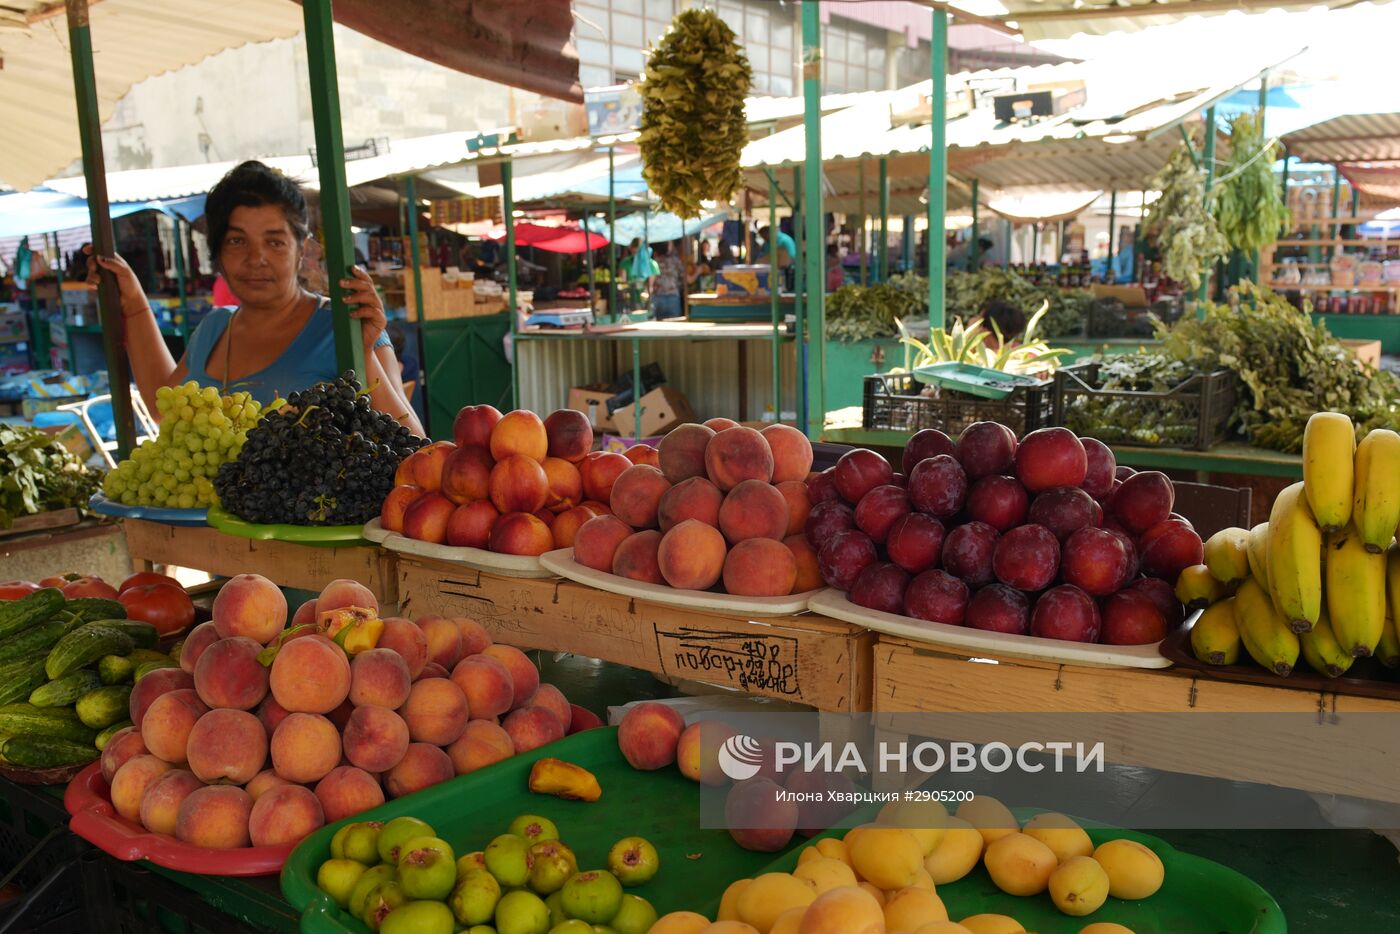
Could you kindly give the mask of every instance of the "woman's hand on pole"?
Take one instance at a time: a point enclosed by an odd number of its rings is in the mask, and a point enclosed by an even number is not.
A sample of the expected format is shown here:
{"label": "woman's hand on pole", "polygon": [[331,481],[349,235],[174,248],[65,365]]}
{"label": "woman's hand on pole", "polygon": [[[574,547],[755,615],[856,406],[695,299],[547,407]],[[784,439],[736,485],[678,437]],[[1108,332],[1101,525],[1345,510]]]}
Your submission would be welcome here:
{"label": "woman's hand on pole", "polygon": [[96,289],[99,283],[101,269],[110,272],[117,281],[123,315],[128,318],[149,310],[141,283],[127,262],[119,255],[108,257],[94,255],[92,244],[85,244],[83,249],[87,262],[87,271],[86,282],[90,288]]}
{"label": "woman's hand on pole", "polygon": [[349,313],[350,317],[362,321],[363,346],[367,351],[372,348],[387,326],[387,318],[382,301],[369,274],[359,267],[352,267],[350,277],[339,279],[339,284],[344,291],[344,299],[351,309]]}

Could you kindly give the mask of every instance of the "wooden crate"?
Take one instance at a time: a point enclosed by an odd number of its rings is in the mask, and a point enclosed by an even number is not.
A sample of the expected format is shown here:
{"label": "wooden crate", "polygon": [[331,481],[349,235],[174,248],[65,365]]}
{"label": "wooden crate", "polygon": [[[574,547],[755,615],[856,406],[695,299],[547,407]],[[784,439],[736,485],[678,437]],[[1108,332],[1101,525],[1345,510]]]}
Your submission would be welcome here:
{"label": "wooden crate", "polygon": [[382,606],[399,602],[393,554],[371,545],[342,548],[324,548],[277,541],[260,541],[227,535],[209,527],[180,527],[130,518],[123,522],[132,562],[169,565],[200,570],[216,576],[233,576],[240,573],[258,573],[283,587],[319,591],[334,579],[353,579],[368,587]]}
{"label": "wooden crate", "polygon": [[580,654],[677,678],[722,685],[752,694],[805,704],[830,712],[868,711],[873,633],[813,614],[753,619],[700,613],[637,600],[565,580],[503,578],[454,565],[403,557],[397,563],[403,614],[465,616],[478,620],[496,640],[524,648]]}
{"label": "wooden crate", "polygon": [[[998,714],[1251,713],[1296,713],[1314,715],[1321,726],[1346,713],[1400,713],[1399,701],[1203,679],[1176,669],[1090,668],[1012,659],[971,660],[968,656],[882,635],[874,649],[873,694],[877,731],[894,736],[891,714],[916,712]],[[1293,732],[1271,733],[1280,721],[1258,721],[1258,731],[1243,747],[1235,736],[1219,740],[1182,718],[1122,717],[1097,723],[1096,731],[1107,735],[1107,760],[1113,763],[1395,802],[1400,802],[1400,777],[1391,761],[1393,742],[1351,746],[1341,757],[1308,756],[1306,739]],[[961,740],[1019,742],[1036,737],[1011,735],[1019,728],[1013,718],[997,722],[998,736],[949,736]]]}

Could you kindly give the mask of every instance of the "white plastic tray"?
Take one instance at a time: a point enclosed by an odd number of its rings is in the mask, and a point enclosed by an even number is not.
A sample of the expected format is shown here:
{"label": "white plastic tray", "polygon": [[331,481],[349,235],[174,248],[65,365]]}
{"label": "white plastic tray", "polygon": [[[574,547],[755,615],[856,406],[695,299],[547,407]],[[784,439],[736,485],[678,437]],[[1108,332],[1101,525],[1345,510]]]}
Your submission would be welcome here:
{"label": "white plastic tray", "polygon": [[366,540],[377,544],[381,544],[392,535],[396,534],[383,528],[379,518],[374,518],[365,524],[362,530],[362,535]]}
{"label": "white plastic tray", "polygon": [[501,554],[482,549],[441,545],[415,540],[397,533],[384,533],[381,528],[378,533],[385,536],[380,542],[381,546],[388,550],[461,565],[505,577],[534,578],[550,578],[556,576],[555,572],[544,568],[539,557]]}
{"label": "white plastic tray", "polygon": [[555,574],[598,589],[661,604],[734,616],[766,617],[798,614],[806,611],[810,597],[820,591],[810,591],[778,597],[752,597],[683,589],[637,581],[589,568],[574,561],[572,548],[550,551],[540,558],[541,563]]}
{"label": "white plastic tray", "polygon": [[816,593],[807,604],[811,611],[887,634],[935,645],[998,656],[1019,658],[1067,664],[1105,667],[1164,668],[1171,666],[1171,662],[1160,654],[1159,643],[1136,646],[1104,645],[984,631],[967,627],[922,621],[910,617],[864,608],[849,601],[844,592],[829,588]]}

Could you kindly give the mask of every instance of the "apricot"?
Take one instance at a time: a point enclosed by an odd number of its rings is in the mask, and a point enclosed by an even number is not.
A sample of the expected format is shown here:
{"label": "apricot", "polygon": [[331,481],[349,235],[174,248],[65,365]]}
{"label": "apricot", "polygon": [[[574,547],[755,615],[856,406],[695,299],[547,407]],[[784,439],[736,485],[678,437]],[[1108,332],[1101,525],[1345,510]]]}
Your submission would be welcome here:
{"label": "apricot", "polygon": [[367,706],[357,708],[352,712],[343,732],[342,743],[344,756],[354,766],[376,774],[386,771],[402,760],[410,742],[409,728],[401,715],[393,710],[381,707]]}
{"label": "apricot", "polygon": [[696,519],[686,519],[666,532],[661,538],[657,548],[657,565],[662,576],[669,585],[678,589],[707,590],[718,581],[723,571],[727,550],[724,537],[717,529]]}
{"label": "apricot", "polygon": [[634,533],[631,527],[612,515],[596,516],[579,527],[574,542],[574,557],[577,562],[592,569],[611,573],[616,552],[621,543]]}
{"label": "apricot", "polygon": [[816,897],[816,891],[809,883],[790,874],[782,872],[770,872],[759,875],[739,893],[735,906],[740,920],[751,925],[761,932],[769,932],[779,915],[791,908],[809,906]]}
{"label": "apricot", "polygon": [[192,675],[199,657],[209,646],[222,638],[212,620],[200,624],[191,630],[182,643],[178,660],[181,669]]}
{"label": "apricot", "polygon": [[103,778],[110,784],[119,767],[133,757],[149,753],[139,730],[133,726],[119,731],[111,737],[102,751],[100,759]]}
{"label": "apricot", "polygon": [[963,878],[977,865],[983,851],[984,841],[981,832],[966,821],[955,816],[947,819],[946,831],[942,840],[932,853],[925,857],[924,866],[935,885],[949,884]]}
{"label": "apricot", "polygon": [[492,529],[487,548],[494,552],[522,556],[537,556],[554,549],[554,538],[549,526],[537,516],[521,512],[504,514]]}
{"label": "apricot", "polygon": [[918,887],[910,887],[894,892],[888,896],[884,909],[887,931],[914,931],[926,924],[948,920],[948,914],[941,899],[930,889]]}
{"label": "apricot", "polygon": [[157,698],[148,709],[141,734],[147,750],[167,762],[177,766],[186,763],[186,749],[190,734],[195,724],[209,710],[193,690],[185,689],[166,693]]}
{"label": "apricot", "polygon": [[223,707],[246,710],[256,707],[268,693],[269,672],[257,659],[264,646],[252,638],[239,636],[220,639],[205,650],[195,667],[194,676],[195,689],[204,703],[213,709]]}
{"label": "apricot", "polygon": [[313,635],[286,642],[278,652],[271,667],[269,682],[272,695],[286,711],[323,714],[334,710],[348,695],[351,679],[349,662],[343,650],[328,638],[320,635]]}
{"label": "apricot", "polygon": [[473,717],[480,718],[496,717],[505,713],[513,707],[514,687],[510,671],[500,659],[485,654],[464,657],[452,671],[450,678],[460,689],[466,698],[468,710]]}
{"label": "apricot", "polygon": [[666,583],[658,564],[658,550],[662,536],[660,532],[655,530],[646,530],[633,533],[619,544],[614,554],[612,574],[634,580],[656,584]]}
{"label": "apricot", "polygon": [[784,539],[783,543],[793,555],[796,568],[796,574],[792,590],[793,593],[802,593],[821,588],[825,585],[820,573],[817,552],[802,534],[794,534]]}
{"label": "apricot", "polygon": [[392,797],[401,797],[450,779],[454,774],[452,761],[442,749],[427,743],[410,743],[404,758],[384,775],[385,788]]}
{"label": "apricot", "polygon": [[327,611],[352,607],[363,607],[377,612],[379,608],[378,602],[371,590],[358,582],[350,579],[335,579],[321,591],[316,601],[315,611],[317,618]]}
{"label": "apricot", "polygon": [[489,482],[494,462],[488,450],[481,445],[460,445],[448,455],[444,463],[440,492],[454,504],[460,505],[487,498],[490,492]]}
{"label": "apricot", "polygon": [[724,496],[715,485],[703,476],[695,476],[682,481],[666,490],[658,503],[657,518],[659,527],[663,533],[688,519],[694,519],[711,526],[718,527],[719,512]]}
{"label": "apricot", "polygon": [[203,781],[245,784],[264,768],[268,755],[269,741],[262,723],[252,714],[245,711],[221,708],[210,711],[200,718],[190,733],[187,746],[187,757],[190,770]]}
{"label": "apricot", "polygon": [[1091,856],[1094,851],[1094,845],[1086,832],[1074,821],[1065,815],[1054,812],[1044,812],[1034,816],[1023,826],[1023,832],[1045,844],[1055,853],[1058,862],[1063,863],[1075,856]]}
{"label": "apricot", "polygon": [[1018,934],[1025,931],[1024,927],[1012,917],[996,913],[982,913],[961,919],[960,925],[972,934]]}
{"label": "apricot", "polygon": [[658,467],[638,463],[622,472],[615,481],[611,491],[610,506],[615,516],[635,529],[648,529],[657,527],[659,503],[672,486]]}
{"label": "apricot", "polygon": [[314,791],[324,814],[325,822],[331,823],[378,806],[384,802],[384,793],[379,783],[368,771],[352,766],[337,766],[316,784]]}
{"label": "apricot", "polygon": [[885,930],[885,921],[881,901],[864,888],[847,886],[833,889],[818,896],[808,906],[799,927],[799,934],[879,934]]}
{"label": "apricot", "polygon": [[208,785],[193,791],[184,799],[178,811],[175,834],[179,840],[200,847],[214,849],[228,849],[248,846],[250,841],[248,825],[251,812],[254,804],[250,795],[241,788],[229,785]]}
{"label": "apricot", "polygon": [[296,843],[323,825],[325,821],[322,805],[316,795],[309,789],[302,786],[289,784],[271,789],[257,799],[253,804],[249,814],[249,837],[253,846],[276,846]]}
{"label": "apricot", "polygon": [[728,491],[745,480],[757,480],[767,484],[772,480],[774,465],[773,454],[764,436],[750,428],[738,426],[716,434],[705,447],[706,475],[723,491]]}
{"label": "apricot", "polygon": [[965,821],[979,831],[987,845],[1002,837],[1020,830],[1020,825],[1005,805],[991,796],[981,795],[961,804],[954,815]]}
{"label": "apricot", "polygon": [[560,723],[555,713],[546,707],[526,705],[516,709],[506,716],[501,725],[510,738],[514,750],[518,753],[524,753],[563,738],[566,726]]}
{"label": "apricot", "polygon": [[221,637],[246,636],[261,644],[269,643],[284,628],[287,621],[287,603],[282,591],[269,579],[257,574],[240,574],[231,578],[221,587],[212,604],[212,615],[214,624]]}
{"label": "apricot", "polygon": [[794,877],[806,882],[813,887],[818,895],[835,888],[858,885],[858,881],[851,867],[841,860],[821,856],[815,848],[804,851],[803,856],[812,853],[817,855],[800,863],[793,873]]}
{"label": "apricot", "polygon": [[583,481],[579,469],[570,461],[556,457],[547,457],[542,464],[547,480],[547,494],[545,506],[552,512],[562,512],[578,505],[583,499]]}
{"label": "apricot", "polygon": [[584,491],[588,499],[608,503],[611,499],[611,490],[618,477],[634,465],[627,458],[614,452],[593,452],[583,459],[580,469],[584,486]]}
{"label": "apricot", "polygon": [[447,751],[456,774],[461,775],[511,757],[515,754],[513,742],[508,732],[493,721],[482,719],[474,719],[468,722],[461,736],[448,747]]}
{"label": "apricot", "polygon": [[173,768],[171,764],[153,755],[139,755],[131,758],[118,768],[111,782],[110,795],[113,806],[119,815],[130,821],[139,822],[142,801],[148,789],[158,779]]}
{"label": "apricot", "polygon": [[1164,879],[1164,866],[1159,856],[1151,849],[1137,841],[1122,838],[1107,841],[1097,847],[1093,853],[1093,859],[1101,865],[1108,877],[1110,894],[1116,898],[1133,900],[1151,897],[1161,886]]}
{"label": "apricot", "polygon": [[810,442],[803,433],[794,427],[782,424],[773,424],[764,428],[760,433],[768,443],[773,457],[774,467],[771,479],[775,483],[794,481],[805,483],[813,461],[813,450]]}
{"label": "apricot", "polygon": [[792,550],[782,542],[767,538],[754,538],[740,542],[731,548],[724,562],[723,579],[726,592],[735,595],[764,597],[769,596],[783,596],[792,593],[797,579],[797,562]]}
{"label": "apricot", "polygon": [[258,773],[243,787],[255,801],[266,791],[274,787],[289,784],[287,780],[276,774],[275,770],[269,768]]}
{"label": "apricot", "polygon": [[531,513],[544,507],[549,498],[550,490],[550,480],[540,462],[523,455],[515,454],[498,461],[491,471],[489,483],[490,498],[494,506],[503,514],[515,512]]}
{"label": "apricot", "polygon": [[147,830],[157,833],[174,835],[179,806],[190,793],[204,785],[193,773],[182,769],[173,769],[158,776],[147,787],[141,801],[139,814],[140,822]]}
{"label": "apricot", "polygon": [[697,913],[688,911],[676,911],[661,916],[650,928],[648,934],[697,934],[712,923],[705,917]]}
{"label": "apricot", "polygon": [[718,524],[726,539],[731,545],[754,538],[765,538],[779,541],[788,535],[789,507],[784,494],[769,483],[758,480],[744,480],[735,485],[727,494],[718,512]]}
{"label": "apricot", "polygon": [[621,722],[618,733],[619,749],[632,767],[639,770],[653,771],[669,765],[675,761],[680,737],[685,728],[684,719],[672,706],[648,700],[628,710]]}
{"label": "apricot", "polygon": [[1001,837],[987,846],[982,860],[993,882],[1007,894],[1022,896],[1036,895],[1045,890],[1050,876],[1058,865],[1054,852],[1042,842],[1022,832],[1014,832]]}
{"label": "apricot", "polygon": [[384,627],[377,644],[377,648],[393,650],[401,656],[408,668],[411,678],[417,676],[428,662],[428,645],[426,636],[421,628],[408,619],[397,617],[384,619]]}
{"label": "apricot", "polygon": [[522,706],[536,691],[540,684],[539,672],[535,665],[525,653],[516,647],[497,643],[484,650],[481,654],[502,662],[510,673],[513,690],[511,708]]}
{"label": "apricot", "polygon": [[677,485],[690,477],[706,477],[705,449],[716,433],[713,429],[697,423],[686,423],[677,427],[663,437],[658,445],[658,455],[659,465],[667,480]]}
{"label": "apricot", "polygon": [[777,483],[775,487],[783,496],[786,501],[788,510],[788,523],[785,537],[795,535],[803,532],[812,505],[807,485],[804,481],[790,480]]}
{"label": "apricot", "polygon": [[398,653],[390,649],[376,648],[357,654],[351,661],[351,684],[348,697],[350,703],[356,706],[372,705],[393,709],[402,706],[409,694],[411,678],[407,665]]}
{"label": "apricot", "polygon": [[660,466],[659,454],[656,448],[646,443],[632,444],[623,453],[626,458],[634,464],[644,464],[656,467]]}
{"label": "apricot", "polygon": [[468,702],[462,690],[449,678],[426,678],[413,683],[407,700],[399,711],[408,726],[411,739],[416,742],[425,742],[440,746],[448,745],[460,736],[469,717]]}
{"label": "apricot", "polygon": [[523,456],[538,462],[543,461],[548,452],[549,441],[545,425],[538,415],[527,410],[514,410],[504,415],[491,430],[489,447],[492,457],[499,462],[513,456]]}
{"label": "apricot", "polygon": [[593,430],[586,415],[580,411],[569,409],[562,409],[552,412],[543,422],[547,439],[547,455],[573,463],[578,463],[591,451],[594,438]]}
{"label": "apricot", "polygon": [[908,831],[901,828],[871,826],[861,830],[853,840],[846,840],[853,869],[865,880],[887,891],[906,888],[913,884],[923,868],[923,849],[916,837]]}

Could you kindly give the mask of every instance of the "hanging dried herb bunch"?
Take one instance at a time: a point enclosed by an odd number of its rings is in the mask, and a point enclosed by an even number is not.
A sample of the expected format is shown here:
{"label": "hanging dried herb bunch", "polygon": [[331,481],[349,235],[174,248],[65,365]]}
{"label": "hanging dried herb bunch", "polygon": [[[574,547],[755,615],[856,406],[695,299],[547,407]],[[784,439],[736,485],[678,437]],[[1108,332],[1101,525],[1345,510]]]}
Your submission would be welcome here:
{"label": "hanging dried herb bunch", "polygon": [[1247,252],[1259,249],[1276,241],[1289,216],[1273,173],[1273,165],[1280,151],[1276,143],[1265,147],[1258,111],[1239,114],[1231,123],[1230,156],[1220,182],[1213,191],[1214,213],[1218,227],[1232,248]]}
{"label": "hanging dried herb bunch", "polygon": [[1163,258],[1163,270],[1170,279],[1188,283],[1193,290],[1200,287],[1202,269],[1207,269],[1226,253],[1229,246],[1207,208],[1204,189],[1205,171],[1196,165],[1184,143],[1175,150],[1166,165],[1149,183],[1150,187],[1161,192],[1161,197],[1151,205],[1144,220],[1143,229],[1147,236],[1154,237]]}
{"label": "hanging dried herb bunch", "polygon": [[686,218],[700,216],[702,200],[727,201],[741,184],[740,155],[749,138],[744,106],[752,81],[752,69],[732,29],[712,10],[690,9],[679,13],[648,59],[640,89],[644,105],[639,140],[644,178],[665,209]]}

